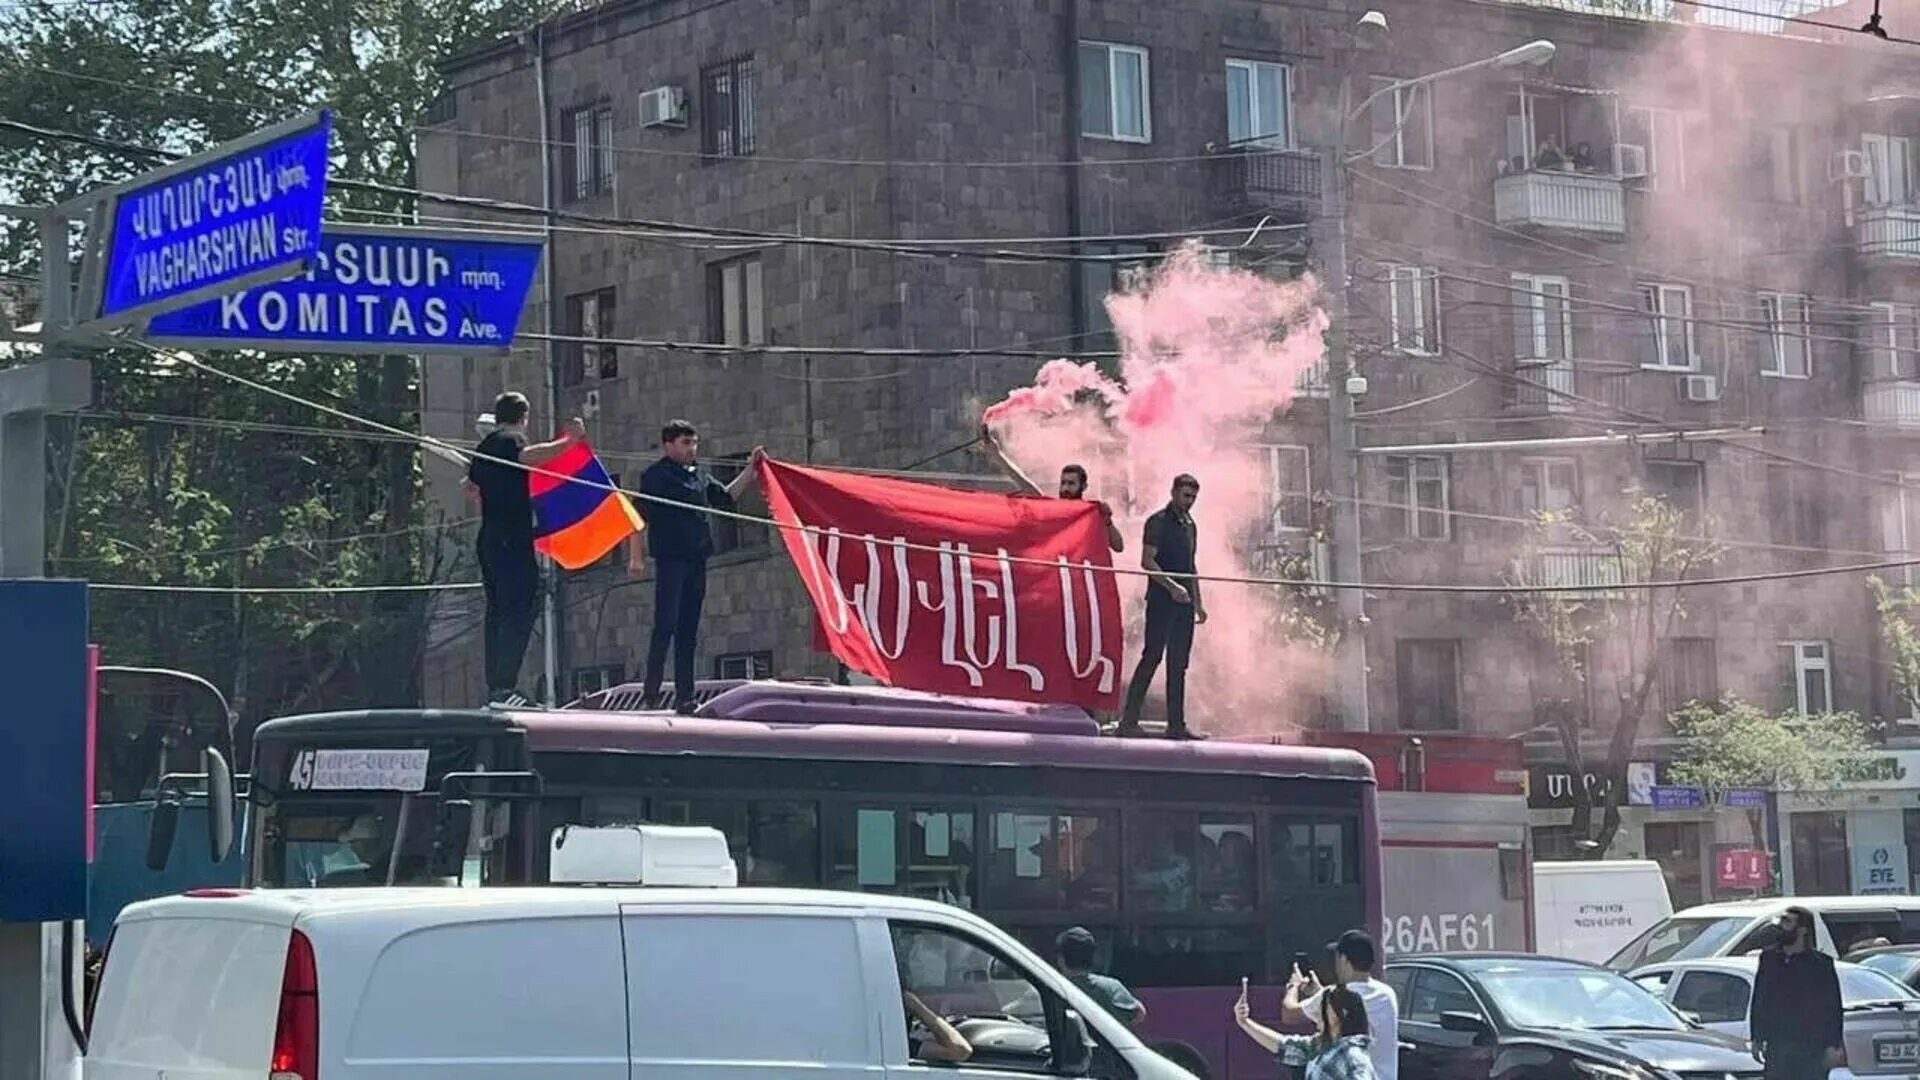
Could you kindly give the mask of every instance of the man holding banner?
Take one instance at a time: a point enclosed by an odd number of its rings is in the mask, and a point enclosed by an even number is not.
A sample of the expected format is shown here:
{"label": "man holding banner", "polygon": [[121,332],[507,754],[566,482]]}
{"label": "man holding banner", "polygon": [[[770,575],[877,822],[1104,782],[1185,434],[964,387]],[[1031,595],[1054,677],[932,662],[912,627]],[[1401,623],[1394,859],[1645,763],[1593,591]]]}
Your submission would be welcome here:
{"label": "man holding banner", "polygon": [[577,418],[570,420],[558,438],[548,443],[528,445],[526,427],[530,411],[528,399],[517,391],[499,395],[492,415],[496,426],[473,450],[464,487],[481,505],[481,522],[476,550],[485,596],[484,635],[485,672],[489,705],[515,706],[528,703],[516,686],[537,613],[540,584],[535,557],[534,513],[526,466],[543,466],[584,436],[584,424]]}

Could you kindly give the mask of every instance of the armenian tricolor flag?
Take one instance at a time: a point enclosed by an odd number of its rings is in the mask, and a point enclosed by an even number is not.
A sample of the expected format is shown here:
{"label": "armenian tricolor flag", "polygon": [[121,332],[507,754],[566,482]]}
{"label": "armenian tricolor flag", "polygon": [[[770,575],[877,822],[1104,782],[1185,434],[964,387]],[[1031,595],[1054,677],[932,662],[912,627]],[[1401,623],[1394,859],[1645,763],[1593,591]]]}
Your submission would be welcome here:
{"label": "armenian tricolor flag", "polygon": [[535,518],[535,547],[567,570],[578,570],[598,561],[629,536],[641,531],[644,523],[626,496],[613,490],[610,475],[585,441],[578,441],[539,468],[543,471],[529,472],[529,487]]}

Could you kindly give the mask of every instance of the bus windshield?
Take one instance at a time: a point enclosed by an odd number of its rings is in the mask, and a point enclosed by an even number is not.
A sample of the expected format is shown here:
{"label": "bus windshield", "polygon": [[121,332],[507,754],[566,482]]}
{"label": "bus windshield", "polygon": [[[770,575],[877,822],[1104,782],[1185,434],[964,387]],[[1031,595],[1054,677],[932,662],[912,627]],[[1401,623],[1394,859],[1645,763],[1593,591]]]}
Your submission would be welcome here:
{"label": "bus windshield", "polygon": [[[404,806],[409,796],[381,794],[356,794],[350,798],[282,800],[277,806],[260,860],[260,885],[270,887],[326,887],[368,885],[438,884],[442,881],[427,874],[426,843],[428,803],[415,799],[416,806]],[[403,818],[412,818],[403,834]]]}

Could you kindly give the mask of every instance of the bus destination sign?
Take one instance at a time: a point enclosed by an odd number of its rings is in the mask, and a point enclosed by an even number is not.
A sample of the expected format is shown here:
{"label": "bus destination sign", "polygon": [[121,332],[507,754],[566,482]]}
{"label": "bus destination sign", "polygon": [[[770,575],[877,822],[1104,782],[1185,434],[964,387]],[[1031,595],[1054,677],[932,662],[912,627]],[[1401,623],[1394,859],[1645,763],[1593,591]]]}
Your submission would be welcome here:
{"label": "bus destination sign", "polygon": [[386,791],[416,793],[425,789],[430,751],[422,748],[387,750],[334,749],[304,749],[294,756],[288,780],[289,789],[296,791]]}

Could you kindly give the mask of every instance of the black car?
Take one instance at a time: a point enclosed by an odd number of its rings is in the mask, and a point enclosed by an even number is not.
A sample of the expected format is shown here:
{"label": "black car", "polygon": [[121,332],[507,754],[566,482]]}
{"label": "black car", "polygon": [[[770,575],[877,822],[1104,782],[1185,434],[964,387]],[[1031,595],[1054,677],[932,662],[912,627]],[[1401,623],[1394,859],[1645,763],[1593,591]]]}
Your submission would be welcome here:
{"label": "black car", "polygon": [[1383,978],[1399,998],[1400,1080],[1656,1080],[1677,1076],[1683,1080],[1757,1080],[1763,1070],[1740,1039],[1699,1029],[1646,990],[1616,972],[1596,965],[1524,954],[1458,953],[1411,957],[1388,963]]}

